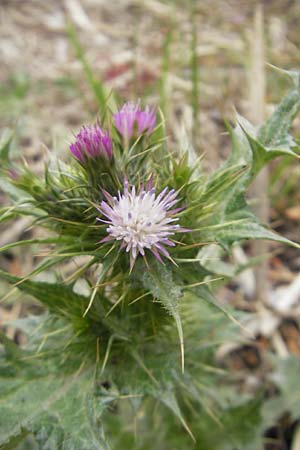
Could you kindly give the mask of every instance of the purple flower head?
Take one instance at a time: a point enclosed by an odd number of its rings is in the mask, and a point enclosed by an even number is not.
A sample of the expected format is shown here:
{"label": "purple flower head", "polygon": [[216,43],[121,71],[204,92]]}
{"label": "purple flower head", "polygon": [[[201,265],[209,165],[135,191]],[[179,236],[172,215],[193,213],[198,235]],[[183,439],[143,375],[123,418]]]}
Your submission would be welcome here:
{"label": "purple flower head", "polygon": [[127,140],[140,135],[145,132],[148,134],[152,133],[155,126],[156,116],[155,109],[151,109],[147,105],[143,111],[141,107],[139,100],[137,103],[132,102],[128,102],[124,104],[120,111],[113,115],[116,128],[123,137]]}
{"label": "purple flower head", "polygon": [[118,197],[112,198],[109,194],[105,193],[107,201],[102,201],[99,209],[105,219],[97,219],[100,221],[108,224],[107,231],[109,235],[100,242],[115,241],[120,241],[120,248],[130,252],[130,267],[132,268],[139,253],[144,256],[147,249],[152,252],[159,262],[163,263],[162,256],[171,259],[169,252],[164,248],[167,246],[172,247],[176,245],[171,238],[175,233],[189,231],[180,227],[178,223],[179,218],[174,216],[184,208],[172,208],[178,201],[178,193],[174,189],[170,190],[167,187],[162,191],[157,196],[150,180],[146,189],[142,186],[138,194],[134,185],[130,190],[126,181],[123,194],[119,193]]}
{"label": "purple flower head", "polygon": [[79,132],[76,136],[75,142],[70,145],[70,150],[72,153],[80,162],[84,162],[88,158],[94,159],[105,156],[108,160],[112,158],[112,144],[111,139],[108,132],[106,132],[97,124],[93,125],[83,126]]}

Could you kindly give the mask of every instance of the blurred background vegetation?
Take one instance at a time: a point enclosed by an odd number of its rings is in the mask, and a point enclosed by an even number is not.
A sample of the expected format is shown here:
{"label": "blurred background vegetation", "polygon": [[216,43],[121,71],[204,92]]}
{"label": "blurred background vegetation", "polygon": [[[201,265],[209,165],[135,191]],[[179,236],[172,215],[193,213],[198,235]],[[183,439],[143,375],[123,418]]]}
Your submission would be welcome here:
{"label": "blurred background vegetation", "polygon": [[[15,133],[14,154],[26,160],[37,173],[43,170],[45,149],[63,155],[81,125],[95,120],[107,98],[112,102],[112,91],[119,104],[124,100],[141,98],[152,105],[159,105],[166,118],[166,126],[175,150],[190,144],[197,154],[203,154],[203,163],[207,170],[213,170],[229,152],[229,140],[223,119],[233,122],[237,111],[255,124],[270,114],[289,86],[289,79],[270,65],[289,70],[300,70],[300,2],[296,0],[267,0],[263,2],[230,0],[168,0],[115,0],[111,2],[99,0],[53,0],[46,2],[34,0],[1,0],[0,5],[0,121],[1,135],[13,129]],[[237,248],[233,256],[239,263],[246,262],[248,257],[258,254],[265,263],[259,270],[264,280],[250,268],[220,292],[219,298],[239,309],[251,312],[253,320],[249,325],[257,338],[246,345],[220,349],[220,362],[232,371],[232,381],[249,390],[264,380],[270,368],[265,365],[264,356],[269,350],[283,358],[300,354],[300,258],[297,250],[273,244],[260,250],[254,247]],[[300,165],[287,157],[274,164],[253,189],[252,202],[263,219],[288,238],[299,242],[300,207],[299,202]],[[266,450],[300,449],[300,428],[297,415],[288,411],[266,431]],[[39,256],[19,249],[9,251],[0,256],[0,266],[17,276],[31,272]],[[0,324],[38,307],[29,298],[27,304],[16,302],[18,294],[14,292],[0,304]],[[33,234],[23,217],[9,227],[1,227],[0,246]],[[5,331],[18,342],[22,338],[9,326]],[[291,392],[300,391],[300,383],[291,378]],[[299,120],[295,121],[294,135],[299,137]],[[0,284],[0,294],[7,292],[7,285]],[[0,203],[6,203],[5,194],[0,192]]]}

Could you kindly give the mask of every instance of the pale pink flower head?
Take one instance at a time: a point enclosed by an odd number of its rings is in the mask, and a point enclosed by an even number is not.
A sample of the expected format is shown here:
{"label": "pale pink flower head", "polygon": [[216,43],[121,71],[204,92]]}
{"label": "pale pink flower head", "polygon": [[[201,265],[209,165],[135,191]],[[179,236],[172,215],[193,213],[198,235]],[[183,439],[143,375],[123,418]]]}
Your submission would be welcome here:
{"label": "pale pink flower head", "polygon": [[75,157],[81,162],[84,162],[87,158],[94,159],[100,157],[104,157],[108,159],[112,159],[112,142],[108,132],[106,132],[101,128],[99,124],[83,126],[79,132],[75,137],[75,142],[70,145],[70,150]]}
{"label": "pale pink flower head", "polygon": [[146,188],[142,187],[138,193],[134,185],[130,190],[127,181],[124,186],[124,190],[122,194],[119,192],[118,197],[112,197],[105,192],[106,201],[102,201],[99,210],[106,219],[99,218],[98,220],[108,224],[107,231],[109,235],[100,242],[115,241],[120,242],[120,248],[130,252],[130,267],[132,268],[136,259],[139,254],[144,256],[146,250],[151,251],[158,261],[163,263],[162,256],[172,259],[165,246],[173,247],[175,244],[170,237],[179,232],[190,231],[180,227],[178,223],[179,218],[174,216],[184,208],[172,208],[178,201],[178,192],[173,189],[169,190],[167,187],[157,195],[149,182]]}
{"label": "pale pink flower head", "polygon": [[143,111],[140,104],[140,100],[136,103],[132,102],[128,102],[124,104],[122,108],[113,116],[115,125],[119,133],[127,140],[129,140],[133,137],[137,137],[144,133],[151,134],[155,126],[156,118],[155,108],[152,109],[148,106],[146,106]]}

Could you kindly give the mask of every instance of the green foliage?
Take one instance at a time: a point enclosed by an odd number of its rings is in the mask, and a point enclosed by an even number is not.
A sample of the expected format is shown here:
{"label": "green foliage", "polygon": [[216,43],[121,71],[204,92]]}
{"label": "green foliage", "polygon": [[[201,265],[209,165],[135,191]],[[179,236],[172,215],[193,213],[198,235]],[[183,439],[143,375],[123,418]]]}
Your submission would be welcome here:
{"label": "green foliage", "polygon": [[0,445],[8,442],[11,436],[22,434],[23,430],[34,433],[40,449],[65,449],[80,450],[84,449],[99,450],[108,448],[103,436],[100,418],[105,406],[100,396],[96,394],[93,372],[92,368],[85,368],[83,359],[75,372],[73,364],[57,364],[57,355],[51,356],[53,348],[48,349],[48,359],[43,358],[42,354],[23,352],[5,337],[3,338],[4,350],[0,355],[2,369],[0,379],[1,395],[2,401],[0,407],[1,420],[0,425]]}
{"label": "green foliage", "polygon": [[1,143],[0,150],[0,156],[2,163],[3,164],[7,163],[9,159],[9,155],[12,139],[13,138],[12,135],[9,135],[4,141],[4,143]]}
{"label": "green foliage", "polygon": [[[87,450],[108,448],[103,431],[114,449],[126,447],[140,449],[167,448],[178,449],[194,447],[200,450],[259,449],[262,445],[261,437],[262,421],[260,400],[251,400],[229,388],[227,372],[215,366],[215,348],[221,343],[239,339],[238,326],[239,315],[220,305],[212,293],[211,287],[217,275],[229,277],[236,271],[224,263],[221,255],[227,255],[234,243],[247,239],[268,239],[300,247],[260,224],[248,207],[245,194],[258,171],[273,158],[285,154],[297,156],[293,139],[289,136],[289,129],[299,107],[300,97],[299,88],[294,88],[282,102],[267,123],[257,131],[240,117],[236,129],[229,128],[233,146],[231,155],[221,167],[209,176],[201,172],[198,163],[191,164],[187,153],[180,157],[169,150],[161,134],[141,135],[133,142],[124,142],[114,126],[108,110],[101,116],[113,140],[113,159],[92,160],[85,164],[72,160],[65,163],[51,159],[45,170],[44,177],[37,176],[26,166],[16,163],[9,155],[7,144],[0,150],[6,163],[0,168],[1,185],[11,196],[13,204],[1,211],[0,221],[8,221],[23,215],[32,216],[33,224],[46,228],[51,233],[49,238],[27,240],[5,246],[1,251],[6,252],[15,246],[33,245],[47,250],[47,255],[31,272],[20,279],[1,270],[0,277],[40,302],[50,314],[15,323],[29,338],[24,349],[20,349],[2,335],[0,386],[4,396],[0,404],[0,443],[10,449],[15,439],[25,442],[30,437],[39,449]],[[107,235],[107,225],[97,221],[100,203],[108,196],[117,196],[126,178],[138,188],[152,177],[157,193],[168,187],[180,191],[182,211],[178,212],[180,225],[190,230],[175,235],[176,245],[170,248],[170,258],[159,264],[151,253],[147,251],[145,259],[139,257],[131,271],[129,255],[114,242],[101,242]],[[106,98],[102,85],[96,84],[71,28],[70,33],[98,102],[102,106]],[[64,276],[61,270],[62,262],[79,257],[85,257],[85,262],[70,275]],[[55,276],[56,283],[37,282],[34,276],[50,269]],[[78,288],[83,282],[87,291],[83,295]],[[209,260],[211,255],[217,259],[214,265]],[[164,131],[160,123],[156,129]]]}
{"label": "green foliage", "polygon": [[286,413],[291,415],[292,420],[298,420],[300,412],[299,376],[300,361],[298,357],[294,356],[290,356],[285,359],[281,359],[273,357],[272,360],[274,368],[269,378],[271,382],[275,384],[276,388],[278,389],[278,393],[275,397],[270,399],[265,403],[263,411],[266,419],[269,423],[273,423]]}
{"label": "green foliage", "polygon": [[[262,439],[262,423],[260,411],[261,403],[258,399],[245,401],[245,398],[242,403],[232,404],[229,403],[220,414],[219,424],[209,416],[204,417],[198,426],[197,443],[197,449],[206,450],[214,449],[215,450],[233,450],[231,449],[243,450],[246,448],[250,450],[263,450]],[[213,432],[209,432],[206,430],[213,430]]]}
{"label": "green foliage", "polygon": [[153,296],[154,300],[159,300],[168,312],[174,319],[177,327],[180,344],[182,360],[182,369],[184,372],[184,346],[182,325],[178,308],[180,299],[182,295],[180,287],[175,285],[172,277],[172,273],[166,269],[157,267],[158,263],[152,266],[150,271],[145,273],[143,281],[144,285],[147,290],[149,289]]}

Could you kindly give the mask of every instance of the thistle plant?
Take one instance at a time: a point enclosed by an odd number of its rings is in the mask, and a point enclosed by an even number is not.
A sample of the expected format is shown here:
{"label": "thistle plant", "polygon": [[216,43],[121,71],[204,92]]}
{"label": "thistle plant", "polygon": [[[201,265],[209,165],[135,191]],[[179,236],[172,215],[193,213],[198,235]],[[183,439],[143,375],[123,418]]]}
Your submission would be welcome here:
{"label": "thistle plant", "polygon": [[[66,153],[66,163],[51,156],[43,177],[34,174],[28,165],[13,160],[9,154],[10,140],[2,146],[1,186],[12,196],[13,204],[2,208],[1,221],[7,221],[23,215],[32,216],[34,226],[47,228],[50,237],[38,237],[9,244],[1,249],[4,253],[16,246],[32,246],[43,250],[45,256],[32,272],[19,278],[1,270],[1,277],[22,292],[31,295],[44,306],[44,314],[19,319],[12,324],[27,336],[27,344],[21,348],[2,334],[0,389],[4,399],[0,402],[0,443],[5,449],[30,440],[33,449],[95,450],[132,448],[141,449],[239,449],[262,448],[260,400],[236,392],[230,385],[227,372],[217,367],[215,352],[220,343],[241,339],[239,323],[243,321],[245,313],[235,312],[214,297],[214,289],[240,269],[224,262],[223,257],[229,255],[233,244],[248,239],[268,239],[299,247],[262,225],[247,206],[245,195],[248,187],[260,169],[273,158],[282,155],[297,156],[295,143],[288,132],[299,109],[300,93],[297,82],[266,123],[256,130],[240,116],[234,129],[227,125],[233,146],[231,155],[214,173],[204,174],[199,160],[191,165],[188,148],[178,154],[170,151],[162,134],[162,121],[157,110],[137,103],[127,103],[118,111],[106,111],[102,123],[85,125],[75,137]],[[81,262],[71,274],[64,273],[64,263],[71,259]],[[50,283],[36,278],[45,272],[51,273],[57,281]],[[247,423],[238,418],[249,416]]]}

